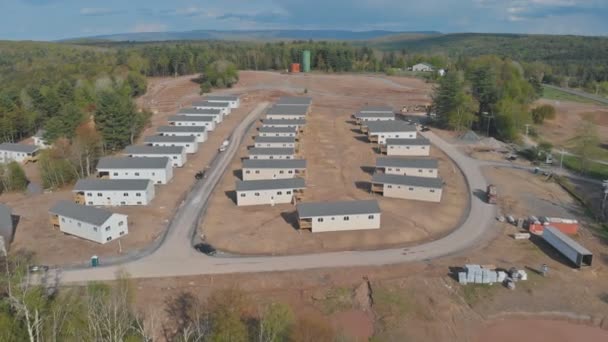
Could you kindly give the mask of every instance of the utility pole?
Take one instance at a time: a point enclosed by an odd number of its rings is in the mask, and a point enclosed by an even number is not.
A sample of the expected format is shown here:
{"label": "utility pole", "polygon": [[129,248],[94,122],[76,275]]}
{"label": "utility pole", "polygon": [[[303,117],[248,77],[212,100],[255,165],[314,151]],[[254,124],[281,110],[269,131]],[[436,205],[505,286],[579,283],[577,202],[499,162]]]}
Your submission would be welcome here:
{"label": "utility pole", "polygon": [[487,112],[483,112],[482,115],[487,118],[487,129],[486,136],[488,136],[489,138],[490,124],[491,119],[494,117]]}
{"label": "utility pole", "polygon": [[525,124],[526,130],[526,136],[530,135],[529,134],[529,128],[530,124]]}
{"label": "utility pole", "polygon": [[564,154],[565,152],[563,148],[560,151],[561,155],[560,160],[560,172],[563,168],[563,162]]}

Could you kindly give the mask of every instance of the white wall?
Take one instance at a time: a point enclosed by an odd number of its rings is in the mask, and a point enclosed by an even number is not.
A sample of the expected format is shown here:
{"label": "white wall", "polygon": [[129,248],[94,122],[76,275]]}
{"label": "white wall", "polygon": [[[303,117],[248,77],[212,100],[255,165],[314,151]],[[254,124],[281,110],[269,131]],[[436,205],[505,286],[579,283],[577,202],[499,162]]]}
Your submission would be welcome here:
{"label": "white wall", "polygon": [[[211,102],[210,104],[203,106],[194,106],[194,108],[199,109],[218,109],[222,115],[229,115],[231,111],[231,108],[221,107],[214,107],[214,106]],[[222,101],[220,102],[224,102],[226,101]]]}
{"label": "white wall", "polygon": [[298,132],[292,132],[277,133],[259,132],[258,134],[259,136],[264,137],[296,137],[297,133]]}
{"label": "white wall", "polygon": [[183,167],[183,165],[187,162],[187,158],[186,154],[185,149],[184,149],[182,154],[129,154],[130,157],[165,157],[169,158],[171,162],[173,167]]}
{"label": "white wall", "polygon": [[294,131],[300,129],[300,125],[288,124],[268,124],[264,123],[263,122],[262,127],[285,127],[294,129]]}
{"label": "white wall", "polygon": [[59,216],[59,221],[60,231],[72,235],[88,240],[103,244],[128,234],[128,224],[126,215],[114,214],[102,225],[98,227],[88,223],[78,221],[67,217]]}
{"label": "white wall", "polygon": [[404,199],[415,200],[431,202],[440,202],[442,194],[442,189],[433,189],[421,187],[417,187],[404,185],[399,185],[383,184],[383,195],[386,197],[399,198]]}
{"label": "white wall", "polygon": [[381,121],[395,121],[395,118],[393,117],[367,117],[363,118],[359,118],[360,123],[368,122]]}
{"label": "white wall", "polygon": [[162,169],[145,169],[141,170],[131,169],[97,169],[98,172],[109,172],[109,179],[150,179],[156,184],[166,184],[172,179],[173,175],[173,171],[171,163],[168,163],[166,168]]}
{"label": "white wall", "polygon": [[391,145],[386,147],[387,155],[392,156],[390,155],[397,156],[430,156],[430,146],[418,145],[406,146],[408,145]]}
{"label": "white wall", "polygon": [[389,133],[383,133],[375,134],[377,133],[371,134],[367,134],[371,136],[374,135],[378,137],[378,144],[386,144],[386,140],[389,139],[415,139],[416,137],[416,132],[393,132]]}
{"label": "white wall", "polygon": [[240,206],[263,205],[278,204],[282,204],[291,203],[293,198],[294,190],[292,189],[282,189],[280,190],[268,190],[246,191],[237,191],[237,205]]}
{"label": "white wall", "polygon": [[155,142],[151,143],[145,143],[152,146],[167,146],[171,147],[175,146],[184,147],[185,151],[189,154],[193,154],[197,152],[198,150],[198,143],[196,142],[189,143],[173,142]]}
{"label": "white wall", "polygon": [[381,214],[377,213],[375,214],[348,215],[316,217],[312,218],[312,233],[320,232],[341,231],[376,229],[380,229]]}
{"label": "white wall", "polygon": [[257,142],[253,145],[257,148],[295,148],[296,143],[283,143],[275,142],[265,143],[267,142],[261,143]]}
{"label": "white wall", "polygon": [[100,206],[148,205],[153,199],[155,195],[154,184],[150,183],[148,188],[144,191],[84,191],[85,205]]}
{"label": "white wall", "polygon": [[170,121],[173,125],[178,126],[194,126],[205,127],[207,131],[212,131],[215,129],[216,125],[214,121],[203,121],[205,122],[197,121],[175,121],[177,122]]}
{"label": "white wall", "polygon": [[243,180],[254,180],[277,179],[286,179],[295,178],[298,173],[293,169],[273,169],[267,168],[261,169],[247,168],[243,168],[242,171]]}
{"label": "white wall", "polygon": [[267,160],[272,159],[277,160],[290,159],[294,159],[295,156],[293,155],[250,155],[249,158],[252,159]]}
{"label": "white wall", "polygon": [[277,114],[267,114],[266,117],[268,119],[305,119],[305,115],[295,115]]}
{"label": "white wall", "polygon": [[224,117],[224,114],[221,113],[218,115],[207,114],[195,113],[181,112],[180,115],[192,116],[195,117],[211,117],[216,124],[216,126],[223,121]]}
{"label": "white wall", "polygon": [[28,154],[23,152],[5,151],[0,151],[0,163],[8,163],[14,161],[15,161],[19,163],[23,163],[26,158],[33,156]]}
{"label": "white wall", "polygon": [[382,168],[386,174],[396,175],[413,176],[417,177],[434,178],[438,178],[438,169],[428,168],[415,168],[393,167],[385,167],[387,168]]}
{"label": "white wall", "polygon": [[205,132],[195,132],[197,133],[191,132],[193,133],[187,132],[159,132],[158,135],[165,136],[192,136],[196,137],[196,141],[199,143],[202,143],[206,141],[208,137],[206,130]]}

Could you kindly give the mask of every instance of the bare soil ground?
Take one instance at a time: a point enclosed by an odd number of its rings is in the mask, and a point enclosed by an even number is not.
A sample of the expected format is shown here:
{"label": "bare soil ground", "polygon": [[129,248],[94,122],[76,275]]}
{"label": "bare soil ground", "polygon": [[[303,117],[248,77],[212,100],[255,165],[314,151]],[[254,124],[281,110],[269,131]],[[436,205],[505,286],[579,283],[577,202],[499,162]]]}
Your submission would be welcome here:
{"label": "bare soil ground", "polygon": [[[369,184],[376,159],[379,155],[349,116],[371,99],[377,104],[388,103],[396,107],[398,103],[417,103],[426,96],[428,86],[418,80],[410,79],[410,89],[403,90],[388,82],[370,77],[316,75],[303,77],[264,73],[260,75],[265,82],[296,84],[307,88],[313,99],[312,113],[308,117],[305,132],[300,138],[300,156],[307,159],[306,188],[303,201],[324,201],[377,198],[382,210],[382,228],[378,230],[313,234],[297,230],[295,207],[291,204],[274,206],[237,207],[234,203],[234,183],[240,176],[241,158],[247,156],[247,146],[242,146],[239,155],[233,162],[231,168],[236,172],[225,175],[215,192],[201,231],[214,247],[229,252],[249,254],[294,254],[333,250],[372,249],[432,239],[447,233],[458,224],[466,205],[466,186],[462,175],[447,156],[437,149],[433,149],[432,156],[440,160],[440,174],[446,183],[441,204],[385,198],[369,194]],[[253,145],[253,137],[257,134],[253,128],[245,145]],[[243,73],[241,77],[246,86],[253,74]]]}

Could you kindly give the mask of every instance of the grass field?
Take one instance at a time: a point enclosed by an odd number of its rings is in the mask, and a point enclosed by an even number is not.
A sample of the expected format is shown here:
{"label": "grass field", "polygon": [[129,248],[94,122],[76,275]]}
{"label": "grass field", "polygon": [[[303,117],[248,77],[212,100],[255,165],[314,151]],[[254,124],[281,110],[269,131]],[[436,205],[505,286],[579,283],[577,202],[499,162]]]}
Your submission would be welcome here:
{"label": "grass field", "polygon": [[[608,165],[601,164],[592,162],[590,162],[588,166],[588,170],[584,173],[589,176],[595,178],[603,180],[608,179]],[[580,158],[572,156],[564,156],[563,165],[569,169],[577,172],[581,172],[581,162]]]}
{"label": "grass field", "polygon": [[543,98],[551,100],[566,101],[595,104],[604,104],[600,102],[580,96],[564,92],[560,90],[543,86]]}

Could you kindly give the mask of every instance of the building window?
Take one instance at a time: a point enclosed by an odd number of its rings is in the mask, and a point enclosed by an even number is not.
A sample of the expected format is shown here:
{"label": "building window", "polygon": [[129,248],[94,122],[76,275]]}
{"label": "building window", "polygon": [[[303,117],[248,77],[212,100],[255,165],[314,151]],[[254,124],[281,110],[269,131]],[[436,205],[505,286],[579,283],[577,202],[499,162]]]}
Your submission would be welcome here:
{"label": "building window", "polygon": [[256,170],[255,172],[256,174],[260,174],[260,170]]}
{"label": "building window", "polygon": [[121,205],[126,205],[126,202],[122,201],[121,202],[120,201]]}
{"label": "building window", "polygon": [[293,192],[290,191],[286,191],[286,194],[289,195]]}
{"label": "building window", "polygon": [[250,171],[248,170],[245,171],[246,174],[250,174]]}
{"label": "building window", "polygon": [[141,197],[141,193],[136,193],[136,197]]}
{"label": "building window", "polygon": [[343,219],[345,221],[349,221],[349,216],[344,216]]}
{"label": "building window", "polygon": [[143,203],[140,201],[138,201],[137,204],[140,205]]}
{"label": "building window", "polygon": [[82,226],[80,222],[78,222],[77,225],[79,227],[81,227]]}
{"label": "building window", "polygon": [[135,172],[135,176],[140,176],[140,173],[139,172]]}
{"label": "building window", "polygon": [[97,227],[93,227],[94,232],[97,232],[98,230],[98,228]]}
{"label": "building window", "polygon": [[368,218],[369,219],[371,220],[374,219],[375,216],[373,215],[369,215]]}
{"label": "building window", "polygon": [[319,222],[323,222],[323,218],[318,218],[317,221]]}
{"label": "building window", "polygon": [[282,193],[283,192],[279,191],[278,190],[277,195],[282,195]]}
{"label": "building window", "polygon": [[173,156],[172,159],[177,160],[177,156]]}
{"label": "building window", "polygon": [[97,193],[98,198],[99,197],[102,197],[104,195],[101,193]]}
{"label": "building window", "polygon": [[152,176],[155,176],[155,172],[152,172]]}
{"label": "building window", "polygon": [[293,170],[289,170],[288,172],[289,174],[293,174]]}
{"label": "building window", "polygon": [[260,196],[260,193],[256,193],[258,192],[254,193],[255,196]]}
{"label": "building window", "polygon": [[419,169],[418,172],[421,173],[424,171],[421,169]]}
{"label": "building window", "polygon": [[113,173],[114,176],[118,176],[118,173],[116,172]]}
{"label": "building window", "polygon": [[280,174],[284,174],[284,170],[280,170],[279,173]]}
{"label": "building window", "polygon": [[433,189],[430,190],[431,193],[435,193],[435,190]]}
{"label": "building window", "polygon": [[110,231],[111,227],[109,226],[105,228],[105,230],[106,232]]}
{"label": "building window", "polygon": [[91,193],[87,193],[87,196],[92,196],[94,194]]}
{"label": "building window", "polygon": [[107,237],[106,241],[111,241],[112,239],[112,237]]}
{"label": "building window", "polygon": [[391,189],[392,187],[392,185],[387,185],[387,188]]}
{"label": "building window", "polygon": [[411,187],[410,186],[409,191],[413,191],[414,189],[415,188]]}
{"label": "building window", "polygon": [[409,150],[410,148],[410,146],[406,146],[406,149]]}
{"label": "building window", "polygon": [[123,234],[124,236],[124,233],[126,232],[122,231],[118,234],[122,236]]}
{"label": "building window", "polygon": [[246,194],[245,193],[241,193],[240,196],[241,197],[246,197]]}
{"label": "building window", "polygon": [[61,222],[66,222],[65,218],[61,218]]}
{"label": "building window", "polygon": [[93,203],[94,202],[90,201],[89,200],[88,205],[93,205]]}
{"label": "building window", "polygon": [[129,194],[127,193],[123,193],[124,198],[125,197],[128,197]]}

